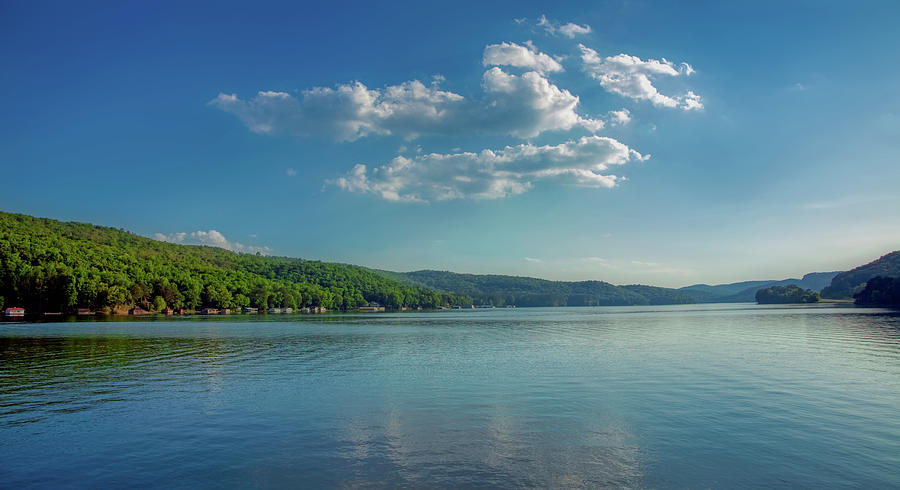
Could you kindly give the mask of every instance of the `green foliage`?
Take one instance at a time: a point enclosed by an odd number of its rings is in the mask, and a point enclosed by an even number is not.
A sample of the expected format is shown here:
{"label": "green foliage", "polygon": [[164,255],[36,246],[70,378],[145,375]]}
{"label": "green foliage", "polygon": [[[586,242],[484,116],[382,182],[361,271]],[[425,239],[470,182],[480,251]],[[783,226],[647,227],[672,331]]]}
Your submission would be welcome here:
{"label": "green foliage", "polygon": [[881,257],[874,261],[837,275],[833,279],[830,286],[822,290],[822,296],[826,298],[833,298],[837,299],[850,298],[864,290],[868,281],[876,276],[891,277],[900,276],[900,251],[895,251]]}
{"label": "green foliage", "polygon": [[649,286],[617,286],[600,281],[565,282],[515,276],[460,274],[442,271],[423,270],[406,273],[376,271],[384,276],[411,285],[469,297],[474,304],[499,306],[514,305],[523,307],[534,306],[586,306],[619,305],[670,304],[693,303],[693,299],[674,290]]}
{"label": "green foliage", "polygon": [[806,290],[794,285],[789,285],[785,286],[774,286],[757,291],[756,295],[756,299],[759,304],[781,304],[804,303],[817,303],[820,299],[819,294],[811,290]]}
{"label": "green foliage", "polygon": [[156,241],[112,228],[29,217],[24,215],[0,213],[0,294],[8,305],[24,307],[31,312],[72,311],[78,307],[101,311],[139,306],[155,309],[161,305],[175,308],[198,309],[205,306],[220,308],[287,306],[291,307],[320,306],[330,309],[349,309],[375,301],[390,307],[405,306],[431,308],[446,304],[464,304],[469,299],[402,284],[361,267],[289,258],[239,254],[216,248],[178,245]]}
{"label": "green foliage", "polygon": [[856,304],[863,305],[900,305],[900,277],[893,278],[889,277],[876,276],[868,280],[863,290],[858,293],[854,296]]}
{"label": "green foliage", "polygon": [[161,311],[167,307],[166,302],[162,296],[154,296],[152,303],[152,311]]}

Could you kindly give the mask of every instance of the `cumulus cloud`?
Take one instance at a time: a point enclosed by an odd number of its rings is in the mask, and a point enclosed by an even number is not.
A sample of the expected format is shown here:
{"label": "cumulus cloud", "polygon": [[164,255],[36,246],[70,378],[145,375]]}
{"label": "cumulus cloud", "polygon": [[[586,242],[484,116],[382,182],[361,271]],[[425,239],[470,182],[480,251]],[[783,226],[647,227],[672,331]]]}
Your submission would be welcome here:
{"label": "cumulus cloud", "polygon": [[622,108],[624,109],[618,110],[609,111],[608,115],[609,123],[614,126],[623,125],[627,124],[631,121],[630,110]]}
{"label": "cumulus cloud", "polygon": [[565,89],[561,89],[537,72],[527,72],[520,76],[507,73],[498,67],[493,67],[483,74],[483,87],[489,102],[485,110],[476,112],[476,118],[481,118],[480,126],[492,128],[497,132],[501,132],[524,138],[534,137],[545,131],[556,130],[569,130],[576,126],[583,127],[594,133],[604,127],[603,121],[582,117],[576,110],[580,99]]}
{"label": "cumulus cloud", "polygon": [[409,137],[414,137],[423,131],[431,131],[444,124],[451,114],[465,99],[460,95],[439,89],[437,82],[427,86],[416,79],[379,90],[368,88],[360,82],[339,85],[335,88],[319,87],[304,91],[299,99],[285,92],[261,91],[252,99],[242,100],[235,95],[221,94],[211,101],[210,105],[235,115],[243,121],[251,131],[258,133],[288,132],[303,136],[309,136],[326,133],[340,141],[352,141],[371,134],[389,134],[396,133]]}
{"label": "cumulus cloud", "polygon": [[688,63],[682,63],[680,71],[673,63],[666,60],[643,60],[638,57],[622,54],[603,58],[594,50],[579,44],[582,54],[582,60],[585,71],[593,78],[599,81],[601,86],[607,91],[638,100],[647,100],[657,106],[676,108],[687,110],[698,110],[703,108],[700,96],[690,91],[685,96],[673,97],[661,94],[651,81],[651,77],[664,76],[676,77],[683,74],[687,77],[695,71]]}
{"label": "cumulus cloud", "polygon": [[220,94],[208,104],[235,115],[252,131],[258,133],[287,133],[302,136],[327,135],[339,141],[351,141],[370,135],[397,135],[411,140],[422,134],[430,134],[455,136],[468,133],[506,134],[524,138],[534,137],[545,131],[568,130],[578,125],[594,132],[603,127],[603,122],[578,115],[579,98],[552,83],[538,71],[529,71],[521,75],[509,74],[496,66],[484,72],[482,86],[484,93],[480,100],[471,100],[457,94],[439,89],[437,81],[427,86],[416,80],[380,89],[370,89],[360,82],[329,88],[321,87],[305,90],[298,98],[284,92],[260,91],[251,99],[243,100],[233,94]]}
{"label": "cumulus cloud", "polygon": [[681,97],[681,107],[686,110],[696,110],[703,109],[703,105],[701,101],[701,97],[692,91],[688,91],[685,96]]}
{"label": "cumulus cloud", "polygon": [[557,72],[563,71],[563,67],[554,59],[550,56],[544,53],[538,52],[533,44],[529,40],[524,46],[513,43],[504,42],[500,44],[494,44],[486,46],[483,55],[482,66],[503,65],[531,69],[540,73]]}
{"label": "cumulus cloud", "polygon": [[538,181],[552,179],[588,187],[605,188],[613,187],[624,178],[606,172],[611,167],[634,161],[643,161],[649,158],[610,137],[586,136],[557,145],[537,146],[531,143],[509,146],[497,151],[486,149],[478,153],[468,152],[445,154],[432,153],[411,158],[397,156],[390,163],[370,170],[363,164],[357,164],[349,173],[333,182],[344,191],[370,193],[391,201],[425,202],[459,199],[498,199],[527,192]]}
{"label": "cumulus cloud", "polygon": [[234,252],[245,253],[259,253],[263,255],[268,255],[271,251],[270,247],[250,246],[227,240],[225,236],[219,232],[212,229],[208,231],[199,230],[189,233],[182,232],[167,234],[157,233],[152,237],[156,240],[172,243],[190,245],[201,245],[226,249]]}
{"label": "cumulus cloud", "polygon": [[296,176],[297,174],[296,170],[293,168],[289,168],[291,167],[287,168],[285,172],[287,176],[292,177]]}
{"label": "cumulus cloud", "polygon": [[556,21],[549,21],[546,16],[542,15],[538,22],[538,27],[541,27],[552,35],[561,35],[573,40],[576,35],[581,35],[590,33],[591,29],[589,25],[580,25],[569,22],[563,25]]}

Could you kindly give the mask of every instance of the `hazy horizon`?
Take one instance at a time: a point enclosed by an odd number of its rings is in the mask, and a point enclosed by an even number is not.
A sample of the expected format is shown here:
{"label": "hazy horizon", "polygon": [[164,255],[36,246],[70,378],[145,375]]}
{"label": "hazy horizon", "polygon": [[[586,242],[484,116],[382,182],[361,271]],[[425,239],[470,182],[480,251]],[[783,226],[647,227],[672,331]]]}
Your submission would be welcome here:
{"label": "hazy horizon", "polygon": [[1,52],[6,68],[0,82],[7,109],[0,117],[0,169],[13,178],[0,199],[0,210],[122,228],[159,240],[404,271],[427,269],[673,287],[788,278],[856,267],[900,248],[900,144],[899,64],[892,62],[900,36],[894,25],[900,11],[897,2],[871,2],[864,5],[814,2],[683,5],[628,0],[549,5],[537,2],[458,3],[452,8],[403,2],[384,7],[365,4],[95,4],[89,9],[73,4],[7,3],[0,7]]}

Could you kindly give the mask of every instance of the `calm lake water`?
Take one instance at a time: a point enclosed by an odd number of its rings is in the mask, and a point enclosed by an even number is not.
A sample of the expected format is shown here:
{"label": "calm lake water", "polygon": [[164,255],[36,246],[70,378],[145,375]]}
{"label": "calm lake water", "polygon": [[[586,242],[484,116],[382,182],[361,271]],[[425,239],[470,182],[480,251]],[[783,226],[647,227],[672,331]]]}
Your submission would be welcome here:
{"label": "calm lake water", "polygon": [[900,314],[892,310],[829,306],[775,307],[730,304],[653,307],[558,308],[363,315],[230,317],[114,322],[0,324],[0,486],[7,488],[116,487],[551,487],[726,488],[734,487],[883,488],[900,486]]}

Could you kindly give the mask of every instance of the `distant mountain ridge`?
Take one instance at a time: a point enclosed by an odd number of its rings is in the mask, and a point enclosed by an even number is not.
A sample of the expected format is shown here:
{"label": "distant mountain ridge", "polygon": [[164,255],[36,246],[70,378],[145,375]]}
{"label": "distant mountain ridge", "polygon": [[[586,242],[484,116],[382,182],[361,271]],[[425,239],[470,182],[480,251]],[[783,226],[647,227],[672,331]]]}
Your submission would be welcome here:
{"label": "distant mountain ridge", "polygon": [[446,271],[424,270],[409,272],[375,271],[380,274],[409,286],[432,289],[436,291],[470,297],[475,305],[514,306],[581,306],[685,304],[697,302],[692,298],[673,289],[642,285],[616,286],[603,281],[553,281],[529,277],[498,275],[463,274]]}
{"label": "distant mountain ridge", "polygon": [[680,288],[676,290],[691,297],[698,302],[706,303],[727,302],[755,302],[757,291],[775,286],[784,286],[793,285],[804,289],[808,289],[818,292],[827,287],[832,280],[842,272],[833,270],[832,272],[815,272],[806,274],[800,279],[793,278],[778,280],[746,281],[726,284],[714,285],[698,284]]}
{"label": "distant mountain ridge", "polygon": [[411,286],[430,289],[444,293],[470,297],[475,304],[530,306],[586,306],[609,305],[652,305],[729,302],[756,302],[756,291],[775,286],[794,286],[819,292],[841,271],[809,273],[798,279],[747,281],[715,285],[698,284],[676,289],[642,285],[624,285],[618,286],[602,281],[553,281],[530,277],[484,274],[463,274],[446,271],[424,270],[409,272],[374,270],[386,277]]}

